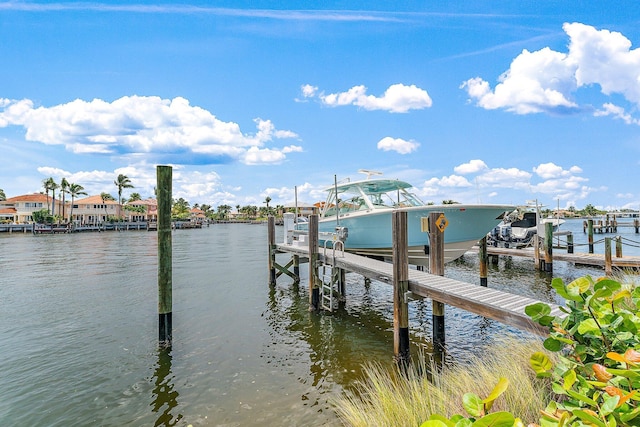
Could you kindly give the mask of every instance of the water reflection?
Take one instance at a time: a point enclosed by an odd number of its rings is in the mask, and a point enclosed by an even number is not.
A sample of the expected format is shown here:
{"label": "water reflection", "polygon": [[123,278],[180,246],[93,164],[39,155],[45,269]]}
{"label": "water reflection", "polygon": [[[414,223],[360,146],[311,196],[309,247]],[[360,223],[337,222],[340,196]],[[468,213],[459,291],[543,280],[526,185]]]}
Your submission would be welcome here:
{"label": "water reflection", "polygon": [[[309,360],[310,377],[298,379],[304,383],[310,380],[310,385],[317,389],[320,395],[328,392],[337,384],[344,388],[353,390],[357,382],[363,379],[363,366],[373,361],[390,366],[393,362],[393,315],[390,286],[378,283],[365,284],[362,276],[347,274],[346,303],[341,302],[339,308],[332,313],[326,312],[309,312],[308,290],[287,284],[278,285],[270,288],[267,306],[264,316],[272,331],[271,335],[274,343],[295,348],[304,343]],[[411,342],[413,355],[422,352],[431,353],[431,345],[421,336],[412,334]],[[426,309],[421,301],[420,318],[420,322],[430,323],[430,309]],[[290,354],[286,350],[280,357],[279,364],[286,365]],[[307,403],[313,406],[322,404],[321,400]],[[307,400],[309,396],[302,396],[302,400]]]}
{"label": "water reflection", "polygon": [[183,418],[182,414],[173,415],[172,411],[178,404],[177,400],[179,393],[174,388],[172,370],[172,358],[170,349],[160,349],[158,352],[158,359],[154,375],[154,380],[153,399],[151,404],[153,412],[159,415],[153,426],[174,426]]}

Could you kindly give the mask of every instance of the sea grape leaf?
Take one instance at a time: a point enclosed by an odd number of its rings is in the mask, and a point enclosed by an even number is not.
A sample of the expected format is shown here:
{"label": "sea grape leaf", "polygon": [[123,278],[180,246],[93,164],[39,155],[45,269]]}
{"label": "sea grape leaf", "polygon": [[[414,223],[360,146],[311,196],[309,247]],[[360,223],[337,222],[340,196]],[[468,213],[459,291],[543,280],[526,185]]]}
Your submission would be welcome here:
{"label": "sea grape leaf", "polygon": [[564,379],[563,387],[566,391],[567,390],[571,389],[577,378],[577,376],[574,370],[572,369],[565,374]]}
{"label": "sea grape leaf", "polygon": [[439,420],[429,420],[424,422],[419,426],[422,427],[449,427],[445,423]]}
{"label": "sea grape leaf", "polygon": [[535,321],[541,318],[550,314],[551,310],[550,306],[541,302],[539,302],[525,307],[525,313]]}
{"label": "sea grape leaf", "polygon": [[487,415],[475,421],[472,425],[472,427],[513,427],[515,419],[514,415],[509,412],[496,412]]}
{"label": "sea grape leaf", "polygon": [[589,333],[594,334],[600,336],[601,332],[594,318],[589,318],[580,322],[578,328],[578,332],[582,335]]}
{"label": "sea grape leaf", "polygon": [[585,411],[578,409],[576,409],[572,411],[574,415],[581,419],[583,421],[596,425],[600,427],[606,427],[605,423],[603,421],[596,417],[590,414]]}
{"label": "sea grape leaf", "polygon": [[476,394],[472,393],[467,393],[463,395],[463,406],[470,415],[474,417],[480,417],[484,415],[484,405],[482,401]]}
{"label": "sea grape leaf", "polygon": [[548,337],[543,343],[544,348],[550,351],[555,352],[560,351],[564,346],[563,342],[562,342],[554,337]]}
{"label": "sea grape leaf", "polygon": [[496,385],[489,395],[481,401],[485,404],[487,404],[487,409],[491,408],[492,404],[501,394],[505,392],[508,387],[509,383],[508,379],[504,377],[501,377]]}
{"label": "sea grape leaf", "polygon": [[541,352],[535,352],[530,358],[530,364],[532,368],[537,374],[546,372],[550,371],[553,367],[553,363],[551,361],[548,356]]}

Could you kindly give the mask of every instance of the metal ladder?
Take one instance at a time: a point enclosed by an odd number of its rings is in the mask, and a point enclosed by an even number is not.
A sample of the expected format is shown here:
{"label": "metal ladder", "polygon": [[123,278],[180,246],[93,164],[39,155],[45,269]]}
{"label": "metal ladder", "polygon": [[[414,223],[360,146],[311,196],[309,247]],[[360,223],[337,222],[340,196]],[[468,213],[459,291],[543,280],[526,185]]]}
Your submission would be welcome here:
{"label": "metal ladder", "polygon": [[[318,276],[321,281],[320,294],[320,300],[322,309],[329,311],[333,311],[338,306],[338,302],[335,297],[340,295],[340,269],[336,268],[336,246],[340,247],[340,249],[344,257],[344,242],[337,240],[333,242],[332,249],[333,251],[332,264],[328,266],[326,262],[319,267],[319,272]],[[324,255],[326,260],[327,241],[325,241],[324,248]]]}

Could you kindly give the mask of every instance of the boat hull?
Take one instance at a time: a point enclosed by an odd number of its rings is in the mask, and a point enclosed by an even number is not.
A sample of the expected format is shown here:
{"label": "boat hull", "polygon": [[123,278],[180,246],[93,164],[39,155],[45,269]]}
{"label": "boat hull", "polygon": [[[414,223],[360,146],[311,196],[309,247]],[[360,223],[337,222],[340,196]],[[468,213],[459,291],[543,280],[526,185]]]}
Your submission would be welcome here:
{"label": "boat hull", "polygon": [[[416,265],[428,265],[429,243],[428,233],[421,230],[422,218],[428,217],[431,212],[442,212],[447,220],[448,225],[444,232],[445,262],[449,262],[461,256],[481,239],[500,222],[499,217],[511,206],[497,205],[456,205],[437,205],[403,208],[407,213],[408,230],[409,262]],[[364,255],[382,257],[390,257],[393,244],[392,235],[392,214],[394,209],[374,209],[349,213],[340,216],[339,223],[335,217],[320,220],[318,226],[320,232],[333,232],[337,225],[348,228],[348,236],[345,242],[345,250]]]}

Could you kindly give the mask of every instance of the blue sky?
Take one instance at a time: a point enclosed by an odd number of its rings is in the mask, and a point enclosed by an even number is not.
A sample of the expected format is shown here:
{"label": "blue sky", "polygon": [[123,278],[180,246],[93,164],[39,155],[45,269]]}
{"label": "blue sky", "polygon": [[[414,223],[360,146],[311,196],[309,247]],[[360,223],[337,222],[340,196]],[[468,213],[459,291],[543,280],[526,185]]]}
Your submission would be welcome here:
{"label": "blue sky", "polygon": [[143,197],[153,196],[156,164],[174,165],[173,195],[198,204],[259,205],[269,196],[272,205],[293,203],[296,186],[300,203],[323,200],[323,190],[337,179],[365,177],[356,171],[367,168],[412,183],[424,201],[453,200],[464,203],[523,203],[534,198],[551,207],[640,208],[640,3],[635,1],[435,2],[284,1],[170,2],[84,2],[0,1],[0,186],[8,197],[42,190],[42,180],[51,177],[83,185],[90,194],[117,193],[113,181],[119,173],[126,174]]}

